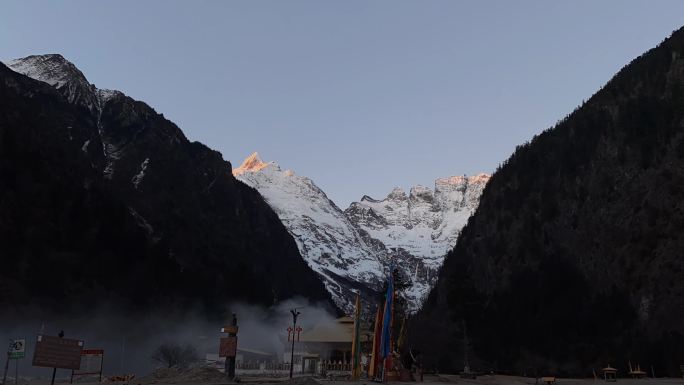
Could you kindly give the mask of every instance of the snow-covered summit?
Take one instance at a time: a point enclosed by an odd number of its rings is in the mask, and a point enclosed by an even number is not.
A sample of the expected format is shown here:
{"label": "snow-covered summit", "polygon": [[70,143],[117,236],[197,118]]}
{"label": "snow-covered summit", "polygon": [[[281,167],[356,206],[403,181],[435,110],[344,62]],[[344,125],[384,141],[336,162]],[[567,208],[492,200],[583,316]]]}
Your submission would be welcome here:
{"label": "snow-covered summit", "polygon": [[371,237],[380,241],[391,249],[400,249],[422,260],[428,268],[437,269],[442,264],[444,256],[454,246],[462,228],[477,207],[481,193],[489,179],[489,175],[480,174],[475,176],[454,176],[435,180],[434,190],[420,185],[412,187],[408,195],[401,189],[395,188],[384,200],[378,200],[365,196],[358,202],[353,202],[345,212],[348,218]]}
{"label": "snow-covered summit", "polygon": [[67,99],[70,103],[79,104],[87,107],[92,111],[96,110],[100,107],[101,103],[98,90],[94,85],[90,84],[83,73],[72,63],[59,54],[46,54],[44,55],[33,55],[22,58],[11,60],[6,63],[8,67],[17,72],[25,75],[29,77],[49,84],[64,94]]}
{"label": "snow-covered summit", "polygon": [[[257,172],[269,166],[269,164],[262,161],[257,152],[253,152],[250,156],[246,158],[238,168],[233,169],[232,173],[235,176],[241,175],[247,172]],[[274,162],[269,163],[277,167]]]}
{"label": "snow-covered summit", "polygon": [[43,55],[32,55],[22,58],[10,60],[7,65],[15,71],[37,80],[45,82],[57,88],[59,88],[70,82],[79,81],[88,84],[87,80],[81,71],[72,63],[67,60],[60,54],[47,54]]}
{"label": "snow-covered summit", "polygon": [[351,223],[342,210],[331,201],[323,191],[308,178],[300,176],[289,170],[284,171],[274,162],[263,162],[256,152],[242,162],[241,166],[233,170],[233,174],[237,179],[258,190],[267,202],[273,209],[295,240],[302,255],[311,268],[320,275],[326,287],[339,307],[347,311],[352,311],[355,289],[366,293],[365,298],[372,298],[374,291],[380,290],[384,277],[384,271],[381,259],[386,255],[375,252],[373,246],[366,243],[356,227]]}
{"label": "snow-covered summit", "polygon": [[104,173],[106,177],[111,178],[115,164],[121,156],[121,147],[101,125],[101,115],[106,103],[116,97],[125,96],[122,92],[114,90],[96,88],[95,85],[89,83],[84,74],[72,63],[59,54],[45,54],[43,55],[33,55],[22,58],[10,60],[5,64],[14,71],[39,81],[49,84],[62,94],[69,103],[87,108],[97,120],[98,133],[83,143],[81,151],[86,152],[96,140],[101,142],[101,147],[107,163]]}

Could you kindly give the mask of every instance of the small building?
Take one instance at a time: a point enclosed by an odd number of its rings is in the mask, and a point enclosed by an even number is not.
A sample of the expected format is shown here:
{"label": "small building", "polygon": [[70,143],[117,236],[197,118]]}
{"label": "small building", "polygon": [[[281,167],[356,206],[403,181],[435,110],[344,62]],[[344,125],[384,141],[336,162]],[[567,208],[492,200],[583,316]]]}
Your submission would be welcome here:
{"label": "small building", "polygon": [[254,349],[244,348],[238,348],[236,356],[236,363],[239,368],[246,369],[260,369],[258,368],[265,366],[266,363],[272,362],[276,359],[276,355],[271,353],[266,352]]}
{"label": "small building", "polygon": [[[272,368],[273,364],[276,360],[276,355],[274,354],[254,349],[246,348],[237,348],[236,357],[236,369],[243,371],[263,371]],[[222,371],[224,370],[226,357],[219,357],[219,354],[215,353],[207,353],[205,357],[205,363],[209,366],[214,367]]]}
{"label": "small building", "polygon": [[299,349],[305,351],[310,355],[317,355],[320,359],[330,361],[340,361],[344,363],[351,361],[351,355],[353,335],[354,323],[353,319],[345,316],[337,319],[332,322],[328,322],[315,325],[311,330],[306,330],[302,332],[298,341]]}
{"label": "small building", "polygon": [[[317,324],[311,329],[302,331],[295,343],[294,365],[301,365],[302,372],[309,373],[320,373],[320,371],[351,371],[352,361],[352,346],[354,326],[354,320],[350,317],[346,316],[334,320]],[[285,363],[289,363],[291,358],[291,341],[284,341],[286,349],[283,357]],[[372,341],[372,333],[363,333],[360,339],[361,345],[363,350],[368,341]]]}

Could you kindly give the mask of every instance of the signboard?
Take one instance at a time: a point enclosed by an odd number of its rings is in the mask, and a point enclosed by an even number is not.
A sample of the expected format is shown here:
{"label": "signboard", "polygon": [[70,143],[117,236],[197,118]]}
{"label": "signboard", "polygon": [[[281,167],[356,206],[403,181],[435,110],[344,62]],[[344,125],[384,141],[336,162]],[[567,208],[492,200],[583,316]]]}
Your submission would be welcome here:
{"label": "signboard", "polygon": [[8,351],[9,359],[19,359],[25,357],[25,347],[26,343],[25,339],[15,339],[10,341]]}
{"label": "signboard", "polygon": [[78,370],[81,363],[81,353],[83,346],[83,341],[71,339],[42,335],[38,335],[33,358],[33,366]]}
{"label": "signboard", "polygon": [[81,352],[81,361],[79,370],[74,371],[74,375],[100,374],[102,369],[104,350],[102,349],[83,349]]}
{"label": "signboard", "polygon": [[220,338],[219,357],[235,357],[237,348],[237,336],[230,336],[228,337],[224,337]]}
{"label": "signboard", "polygon": [[226,333],[233,334],[237,334],[238,332],[238,327],[236,326],[226,326],[221,328],[221,332]]}

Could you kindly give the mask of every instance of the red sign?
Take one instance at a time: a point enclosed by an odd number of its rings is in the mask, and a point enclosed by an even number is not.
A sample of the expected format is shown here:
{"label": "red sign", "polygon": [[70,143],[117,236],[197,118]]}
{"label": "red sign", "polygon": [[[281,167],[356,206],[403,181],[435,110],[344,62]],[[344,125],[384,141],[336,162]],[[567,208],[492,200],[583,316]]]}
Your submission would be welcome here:
{"label": "red sign", "polygon": [[228,337],[224,337],[220,338],[219,357],[235,357],[237,349],[237,336],[230,336]]}
{"label": "red sign", "polygon": [[104,350],[102,349],[84,349],[81,351],[81,355],[102,355],[104,354]]}
{"label": "red sign", "polygon": [[79,370],[75,371],[73,375],[101,374],[103,361],[104,349],[83,349],[81,352],[81,364]]}
{"label": "red sign", "polygon": [[291,326],[290,325],[287,329],[288,333],[288,341],[292,341],[291,340],[290,338],[295,339],[295,331],[296,333],[296,339],[298,342],[300,338],[300,334],[303,329],[299,326],[295,327],[297,328],[295,329]]}
{"label": "red sign", "polygon": [[33,360],[33,366],[47,367],[78,370],[81,363],[81,353],[83,345],[83,341],[43,335],[38,335]]}

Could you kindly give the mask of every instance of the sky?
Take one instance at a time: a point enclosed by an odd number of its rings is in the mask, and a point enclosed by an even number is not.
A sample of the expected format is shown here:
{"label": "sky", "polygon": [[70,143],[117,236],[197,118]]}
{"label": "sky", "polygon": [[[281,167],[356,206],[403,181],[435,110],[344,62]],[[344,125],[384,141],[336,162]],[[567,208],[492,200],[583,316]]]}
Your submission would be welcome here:
{"label": "sky", "polygon": [[0,61],[32,54],[59,53],[75,64],[98,88],[116,89],[145,102],[178,125],[190,140],[200,141],[219,152],[236,167],[255,150],[265,159],[312,179],[343,209],[365,194],[382,199],[396,186],[407,188],[418,183],[433,188],[436,177],[493,172],[521,144],[556,123],[606,83],[619,69],[684,25],[684,1],[504,1],[368,0],[320,1],[249,0],[241,1],[58,1],[4,0],[0,20]]}

